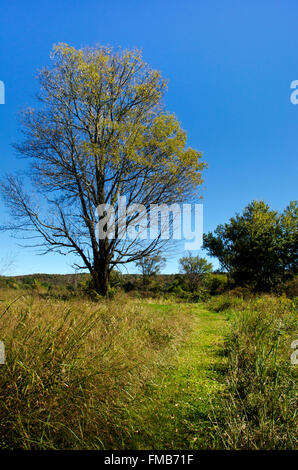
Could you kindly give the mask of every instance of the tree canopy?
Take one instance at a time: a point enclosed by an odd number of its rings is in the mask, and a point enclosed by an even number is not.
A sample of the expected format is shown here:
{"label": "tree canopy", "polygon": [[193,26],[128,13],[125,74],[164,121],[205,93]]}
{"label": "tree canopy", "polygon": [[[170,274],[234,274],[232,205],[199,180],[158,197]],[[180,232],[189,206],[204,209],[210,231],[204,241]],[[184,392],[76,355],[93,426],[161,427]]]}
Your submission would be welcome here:
{"label": "tree canopy", "polygon": [[197,256],[193,256],[189,251],[188,255],[183,257],[179,259],[180,272],[186,275],[189,285],[189,287],[193,290],[212,272],[213,268],[212,263],[210,263],[204,258]]}
{"label": "tree canopy", "polygon": [[115,221],[116,229],[115,238],[96,239],[96,225],[106,214],[97,214],[95,210],[101,204],[111,204],[118,215],[118,196],[125,196],[127,200],[127,213],[126,226],[135,224],[138,214],[133,207],[134,203],[142,204],[147,208],[152,204],[162,204],[180,203],[197,195],[197,188],[202,182],[202,171],[205,167],[201,153],[186,146],[187,137],[176,117],[165,110],[162,99],[167,85],[159,72],[150,68],[143,60],[138,50],[114,50],[108,47],[77,49],[66,44],[55,45],[52,55],[53,66],[39,71],[40,91],[38,109],[26,109],[21,115],[21,125],[25,140],[14,145],[19,154],[30,162],[30,175],[32,187],[29,194],[24,192],[25,185],[22,179],[12,175],[2,181],[2,194],[12,213],[13,221],[4,227],[29,238],[37,236],[36,246],[44,253],[51,251],[76,254],[80,260],[75,267],[90,270],[94,283],[94,288],[103,295],[107,292],[110,272],[115,266],[135,261],[160,250],[163,242],[159,237],[153,240],[144,240],[136,235],[133,239],[118,237],[118,217]]}
{"label": "tree canopy", "polygon": [[136,260],[136,265],[137,269],[141,272],[143,279],[143,286],[146,287],[148,283],[150,277],[155,275],[160,274],[161,270],[164,266],[167,260],[158,253],[157,253],[153,255],[149,255],[145,256],[137,261]]}
{"label": "tree canopy", "polygon": [[210,255],[218,258],[223,269],[228,271],[237,285],[249,285],[258,290],[267,291],[274,287],[277,283],[291,277],[297,273],[298,233],[298,209],[297,202],[292,201],[281,214],[273,210],[263,201],[253,201],[243,210],[242,214],[238,214],[230,219],[229,223],[217,227],[213,233],[204,234],[204,247]]}

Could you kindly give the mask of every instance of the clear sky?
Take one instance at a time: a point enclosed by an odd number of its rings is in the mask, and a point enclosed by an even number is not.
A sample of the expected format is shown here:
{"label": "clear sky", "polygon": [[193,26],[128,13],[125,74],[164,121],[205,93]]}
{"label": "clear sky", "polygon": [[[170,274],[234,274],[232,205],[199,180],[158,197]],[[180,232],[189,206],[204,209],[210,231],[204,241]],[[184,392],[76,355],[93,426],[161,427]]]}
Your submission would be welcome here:
{"label": "clear sky", "polygon": [[[290,83],[298,78],[298,0],[115,0],[111,2],[99,0],[11,0],[1,4],[0,23],[0,78],[5,84],[5,104],[0,106],[0,174],[23,169],[24,162],[16,158],[10,143],[19,139],[17,113],[22,107],[34,105],[34,95],[38,89],[35,73],[37,69],[49,63],[49,53],[54,43],[66,42],[76,47],[99,44],[142,48],[144,58],[152,67],[160,70],[169,81],[165,102],[169,111],[174,112],[188,133],[188,144],[202,152],[210,167],[205,173],[205,183],[202,191],[204,198],[204,231],[212,230],[254,199],[263,199],[277,210],[282,210],[290,200],[297,199],[298,106],[290,102]],[[0,260],[11,256],[16,262],[8,274],[18,274],[38,272],[59,273],[71,272],[71,259],[57,255],[38,256],[32,250],[19,248],[15,240],[0,232]],[[176,264],[174,260],[167,265],[165,272],[176,271]],[[5,215],[1,204],[1,223]]]}

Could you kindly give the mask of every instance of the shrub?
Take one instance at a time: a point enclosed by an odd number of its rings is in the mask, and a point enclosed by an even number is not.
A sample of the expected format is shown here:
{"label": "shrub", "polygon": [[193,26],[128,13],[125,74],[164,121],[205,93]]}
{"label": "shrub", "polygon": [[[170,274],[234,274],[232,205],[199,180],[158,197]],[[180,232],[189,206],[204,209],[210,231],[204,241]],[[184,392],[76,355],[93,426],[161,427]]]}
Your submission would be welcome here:
{"label": "shrub", "polygon": [[227,275],[223,274],[212,274],[208,279],[207,283],[207,287],[211,295],[216,295],[221,294],[227,289],[228,283],[228,279]]}
{"label": "shrub", "polygon": [[175,279],[166,287],[167,292],[174,293],[179,295],[179,294],[183,295],[188,289],[187,283],[186,283],[185,279],[181,276],[176,276]]}
{"label": "shrub", "polygon": [[210,309],[217,312],[221,312],[227,310],[232,310],[232,309],[244,307],[244,302],[242,298],[225,294],[226,295],[221,295],[210,299],[209,304],[208,303]]}
{"label": "shrub", "polygon": [[123,285],[123,276],[119,271],[113,270],[110,274],[110,287],[113,288],[122,287]]}
{"label": "shrub", "polygon": [[285,294],[288,298],[292,298],[298,297],[298,275],[295,279],[291,280],[277,286],[275,290],[275,293],[280,294],[278,295]]}
{"label": "shrub", "polygon": [[244,299],[248,299],[254,297],[255,294],[247,287],[243,287],[239,286],[237,287],[232,288],[234,289],[229,290],[229,296],[232,297],[236,297]]}

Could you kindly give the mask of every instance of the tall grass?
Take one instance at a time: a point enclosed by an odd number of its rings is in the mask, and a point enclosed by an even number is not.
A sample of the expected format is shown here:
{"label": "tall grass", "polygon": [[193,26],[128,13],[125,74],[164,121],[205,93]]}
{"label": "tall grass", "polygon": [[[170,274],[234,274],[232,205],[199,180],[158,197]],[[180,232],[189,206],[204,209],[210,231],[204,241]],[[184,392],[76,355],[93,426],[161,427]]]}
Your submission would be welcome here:
{"label": "tall grass", "polygon": [[[292,449],[297,447],[297,399],[295,387],[298,367],[290,363],[292,341],[298,338],[295,302],[284,297],[265,296],[245,299],[227,295],[218,296],[210,302],[208,315],[194,306],[167,300],[133,299],[123,294],[116,294],[114,299],[96,302],[76,297],[65,300],[51,298],[39,292],[16,291],[1,289],[0,339],[5,343],[6,363],[0,366],[0,449],[126,449],[137,443],[138,448],[145,448],[148,442],[161,443],[168,448],[170,442],[179,442],[182,447],[194,437],[200,448],[253,449]],[[224,333],[227,317],[230,318],[230,331],[226,338],[225,349],[227,368],[216,372],[217,362],[210,351],[213,334],[219,340]],[[216,394],[212,394],[212,403],[202,397],[207,397],[211,384],[216,385]],[[179,409],[177,421],[172,420],[173,410]],[[210,434],[208,417],[213,410]],[[151,411],[148,417],[141,415]],[[182,435],[172,436],[179,431]]]}
{"label": "tall grass", "polygon": [[193,322],[193,317],[182,310],[166,309],[154,312],[139,301],[132,301],[123,296],[119,299],[94,303],[87,300],[59,301],[42,299],[37,296],[29,295],[20,298],[5,309],[11,299],[11,293],[2,291],[1,298],[5,301],[0,312],[0,339],[4,342],[6,350],[6,364],[0,366],[0,448],[5,449],[89,449],[115,448],[121,440],[122,427],[121,411],[148,382],[158,375],[159,369],[173,356]]}
{"label": "tall grass", "polygon": [[232,300],[230,304],[226,298],[221,301],[217,300],[217,308],[221,310],[225,307],[231,309],[232,321],[231,330],[226,342],[226,351],[229,361],[226,381],[228,390],[225,397],[221,399],[219,409],[215,410],[214,425],[222,446],[228,449],[292,449],[297,448],[297,396],[296,392],[297,366],[291,364],[290,358],[292,351],[290,347],[292,341],[298,338],[296,309],[293,301],[283,297],[278,298],[266,295],[254,300],[236,302]]}

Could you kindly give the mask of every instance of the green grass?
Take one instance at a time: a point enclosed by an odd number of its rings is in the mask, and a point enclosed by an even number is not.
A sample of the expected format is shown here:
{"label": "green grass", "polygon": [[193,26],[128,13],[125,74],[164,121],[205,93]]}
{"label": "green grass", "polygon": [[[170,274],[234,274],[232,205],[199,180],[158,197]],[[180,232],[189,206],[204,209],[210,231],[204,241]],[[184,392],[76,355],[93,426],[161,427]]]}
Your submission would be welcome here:
{"label": "green grass", "polygon": [[[220,304],[228,306],[231,312],[231,325],[226,340],[225,350],[228,361],[228,366],[225,376],[226,389],[220,397],[219,404],[214,414],[215,430],[219,438],[219,446],[228,449],[297,449],[297,365],[291,364],[290,358],[292,341],[298,337],[297,320],[297,311],[295,302],[283,296],[279,297],[265,295],[260,297],[236,303],[227,302],[226,298],[216,300],[218,310],[222,310]],[[210,308],[215,308],[213,303]]]}
{"label": "green grass", "polygon": [[12,291],[1,291],[1,298],[4,304],[1,311],[0,337],[6,347],[6,364],[1,366],[0,385],[0,448],[5,449],[90,449],[116,448],[120,433],[125,432],[120,413],[124,409],[131,409],[131,400],[149,384],[162,379],[160,373],[176,356],[177,352],[193,328],[194,317],[187,308],[167,308],[160,312],[138,300],[132,300],[123,296],[113,301],[92,302],[85,299],[75,299],[66,301],[45,299],[36,295],[19,296],[16,302]]}
{"label": "green grass", "polygon": [[[188,449],[211,448],[216,447],[217,439],[210,418],[213,413],[213,408],[223,387],[223,372],[225,365],[225,360],[219,353],[223,346],[223,336],[227,328],[226,315],[222,313],[211,313],[202,305],[183,305],[195,318],[192,332],[180,350],[175,360],[163,367],[158,376],[148,384],[141,393],[135,396],[126,409],[122,413],[122,421],[123,425],[118,443],[120,448],[144,449]],[[179,309],[182,305],[162,305],[154,304],[150,306],[156,315],[170,309]]]}
{"label": "green grass", "polygon": [[187,303],[170,299],[136,299],[123,294],[116,295],[114,299],[95,302],[82,297],[64,300],[19,290],[17,298],[13,290],[1,289],[0,336],[6,347],[6,364],[0,366],[0,449],[240,449],[291,449],[296,447],[297,401],[295,386],[297,367],[290,364],[290,344],[297,336],[297,320],[295,302],[284,297],[263,296],[245,300],[226,295],[213,298],[207,303]]}

